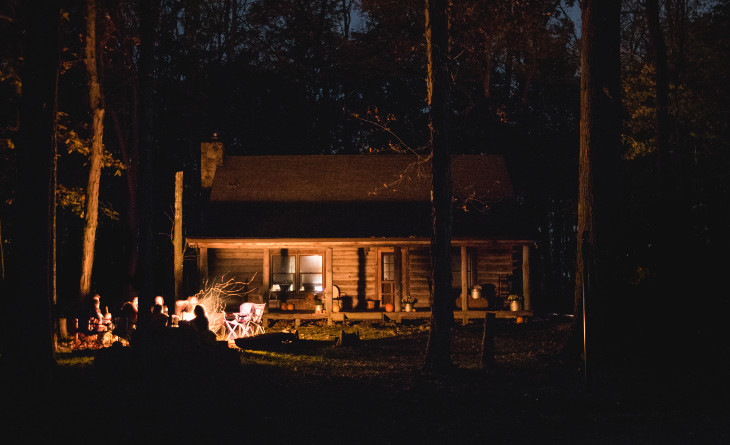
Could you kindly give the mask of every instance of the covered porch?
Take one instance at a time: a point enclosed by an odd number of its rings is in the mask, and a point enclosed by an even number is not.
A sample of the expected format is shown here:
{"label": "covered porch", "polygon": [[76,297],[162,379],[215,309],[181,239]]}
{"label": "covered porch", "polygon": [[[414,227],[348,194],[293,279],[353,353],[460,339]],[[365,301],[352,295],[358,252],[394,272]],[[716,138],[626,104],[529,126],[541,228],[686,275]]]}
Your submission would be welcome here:
{"label": "covered porch", "polygon": [[[386,319],[398,321],[411,318],[429,318],[431,302],[429,238],[313,239],[239,239],[188,239],[188,245],[197,250],[197,268],[201,284],[223,275],[245,282],[268,305],[266,317],[271,320],[290,320],[325,319],[329,321]],[[528,313],[532,309],[530,286],[530,249],[533,243],[528,240],[472,239],[457,238],[452,241],[453,297],[455,318],[461,320],[483,318],[487,311],[496,313],[499,318],[517,317],[516,311],[511,310],[506,299],[511,293],[520,297],[520,309]],[[294,292],[282,293],[279,289],[280,265],[284,254],[288,256],[291,270],[287,270]],[[321,313],[315,312],[305,286],[308,281],[314,282],[313,292],[325,303]],[[404,303],[407,296],[418,300],[413,306],[416,312],[410,312]],[[280,303],[286,301],[296,303],[288,310],[280,310]],[[304,257],[316,266],[304,273]],[[508,286],[503,290],[502,280],[507,276],[516,287]],[[350,304],[343,304],[347,298]]]}

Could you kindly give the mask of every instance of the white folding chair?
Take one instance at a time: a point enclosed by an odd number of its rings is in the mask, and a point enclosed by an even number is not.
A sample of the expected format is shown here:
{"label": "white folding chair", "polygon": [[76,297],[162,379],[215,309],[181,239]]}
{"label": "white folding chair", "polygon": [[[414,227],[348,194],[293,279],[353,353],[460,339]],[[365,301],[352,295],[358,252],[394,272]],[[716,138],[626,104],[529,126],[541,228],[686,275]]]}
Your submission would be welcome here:
{"label": "white folding chair", "polygon": [[234,319],[228,319],[225,315],[223,320],[226,327],[227,332],[226,341],[234,340],[238,338],[237,331],[238,329],[237,316],[234,312]]}
{"label": "white folding chair", "polygon": [[259,303],[248,303],[252,305],[248,316],[243,323],[243,332],[242,336],[246,337],[265,333],[262,321],[266,305],[265,303],[257,304]]}
{"label": "white folding chair", "polygon": [[253,312],[253,303],[245,302],[239,308],[239,312],[233,313],[234,318],[230,320],[226,319],[225,321],[228,331],[227,340],[235,339],[246,336],[246,324],[251,317]]}

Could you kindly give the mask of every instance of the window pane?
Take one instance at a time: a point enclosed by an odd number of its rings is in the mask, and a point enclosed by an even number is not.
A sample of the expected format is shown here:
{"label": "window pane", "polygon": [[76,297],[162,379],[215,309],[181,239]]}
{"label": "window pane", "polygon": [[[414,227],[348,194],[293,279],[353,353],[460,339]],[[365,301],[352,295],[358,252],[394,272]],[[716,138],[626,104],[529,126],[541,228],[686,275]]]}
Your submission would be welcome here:
{"label": "window pane", "polygon": [[300,255],[300,273],[322,273],[322,255]]}
{"label": "window pane", "polygon": [[293,291],[294,289],[294,284],[295,274],[284,274],[276,273],[272,275],[272,290]]}
{"label": "window pane", "polygon": [[272,273],[275,274],[279,273],[286,274],[293,274],[296,272],[296,268],[295,261],[296,257],[292,256],[272,255],[271,266]]}
{"label": "window pane", "polygon": [[322,274],[305,274],[300,274],[300,291],[309,291],[320,292],[323,290],[322,281]]}
{"label": "window pane", "polygon": [[395,271],[394,263],[395,259],[394,254],[386,253],[382,255],[382,280],[386,281],[390,281],[394,280],[395,276],[394,269]]}

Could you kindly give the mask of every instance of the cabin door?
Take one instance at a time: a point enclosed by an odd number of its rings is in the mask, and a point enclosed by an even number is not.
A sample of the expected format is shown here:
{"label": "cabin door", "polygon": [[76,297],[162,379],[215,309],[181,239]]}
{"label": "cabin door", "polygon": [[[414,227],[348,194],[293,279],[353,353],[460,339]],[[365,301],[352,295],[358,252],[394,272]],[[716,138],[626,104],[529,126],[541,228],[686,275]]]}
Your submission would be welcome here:
{"label": "cabin door", "polygon": [[381,289],[381,305],[389,304],[395,304],[395,300],[394,296],[395,290],[395,256],[393,252],[381,252],[380,271],[381,281],[380,285]]}

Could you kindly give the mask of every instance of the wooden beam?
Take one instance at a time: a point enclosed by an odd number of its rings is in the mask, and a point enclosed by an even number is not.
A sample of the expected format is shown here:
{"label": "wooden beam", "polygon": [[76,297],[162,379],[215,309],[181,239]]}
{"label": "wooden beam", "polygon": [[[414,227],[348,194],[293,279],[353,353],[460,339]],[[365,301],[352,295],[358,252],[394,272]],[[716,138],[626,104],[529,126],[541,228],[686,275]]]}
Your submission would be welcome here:
{"label": "wooden beam", "polygon": [[200,283],[198,288],[203,289],[208,280],[208,247],[199,247],[198,252],[198,267]]}
{"label": "wooden beam", "polygon": [[[310,247],[341,247],[345,246],[358,247],[364,246],[371,247],[389,247],[396,244],[402,247],[415,246],[430,246],[430,238],[318,238],[314,239],[302,238],[244,238],[197,238],[189,237],[187,241],[189,247],[229,248],[246,247],[264,247],[287,248]],[[533,244],[534,240],[495,239],[474,238],[457,238],[452,240],[452,246],[458,246],[465,245],[483,247],[502,247],[516,245],[528,245]]]}
{"label": "wooden beam", "polygon": [[333,290],[333,248],[328,248],[325,252],[324,264],[325,270],[325,277],[324,275],[325,283],[325,310],[328,315],[328,324],[332,324],[332,320],[329,314],[332,314],[333,298],[334,295]]}
{"label": "wooden beam", "polygon": [[524,310],[531,310],[530,289],[530,273],[529,252],[530,250],[529,245],[522,245],[522,278],[523,298]]}
{"label": "wooden beam", "polygon": [[[378,249],[376,251],[375,265],[376,271],[376,289],[375,299],[382,303],[382,267],[381,262],[382,250]],[[366,294],[365,296],[366,300],[368,299]]]}
{"label": "wooden beam", "polygon": [[467,272],[468,268],[467,263],[467,246],[460,246],[461,262],[461,299],[462,311],[466,311],[468,308],[468,285]]}
{"label": "wooden beam", "polygon": [[402,249],[402,269],[404,280],[403,287],[402,291],[403,295],[410,295],[410,250],[407,246]]}
{"label": "wooden beam", "polygon": [[394,247],[394,273],[395,277],[394,286],[394,309],[397,313],[401,311],[401,306],[402,293],[403,285],[402,287],[403,280],[402,253],[400,247]]}
{"label": "wooden beam", "polygon": [[268,297],[270,288],[270,253],[268,248],[263,248],[262,257],[262,288],[263,286],[262,292],[264,299],[268,301]]}

